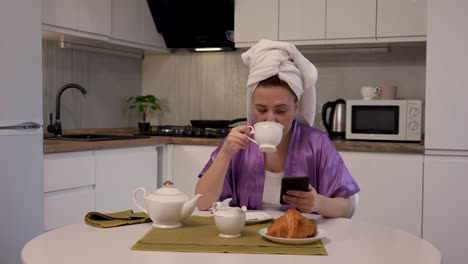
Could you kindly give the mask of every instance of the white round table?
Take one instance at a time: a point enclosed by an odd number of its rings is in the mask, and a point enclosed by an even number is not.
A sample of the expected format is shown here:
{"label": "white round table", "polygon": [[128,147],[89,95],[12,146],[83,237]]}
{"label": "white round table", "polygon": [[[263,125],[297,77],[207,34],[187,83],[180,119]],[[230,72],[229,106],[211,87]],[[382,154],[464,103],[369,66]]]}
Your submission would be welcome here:
{"label": "white round table", "polygon": [[[103,263],[124,264],[135,263],[140,264],[153,263],[172,263],[195,264],[218,263],[228,264],[233,263],[267,263],[271,264],[298,263],[344,263],[349,264],[376,263],[441,264],[441,256],[438,250],[430,243],[418,237],[400,230],[383,226],[340,218],[323,218],[313,215],[306,215],[317,220],[318,227],[326,231],[329,238],[323,240],[329,256],[292,255],[242,254],[220,253],[196,253],[135,251],[130,249],[151,227],[150,223],[105,229],[92,227],[85,224],[71,225],[65,226],[42,234],[28,242],[22,250],[22,260],[24,264]],[[276,217],[282,212],[269,212]],[[197,215],[203,215],[208,212],[198,212]]]}

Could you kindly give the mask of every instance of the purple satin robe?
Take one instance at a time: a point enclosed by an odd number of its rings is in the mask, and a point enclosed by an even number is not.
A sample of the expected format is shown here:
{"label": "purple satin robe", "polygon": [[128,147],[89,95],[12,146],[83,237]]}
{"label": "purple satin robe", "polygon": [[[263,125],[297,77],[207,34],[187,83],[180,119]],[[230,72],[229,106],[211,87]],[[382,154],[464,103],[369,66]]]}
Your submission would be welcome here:
{"label": "purple satin robe", "polygon": [[[348,171],[341,157],[334,146],[325,133],[308,125],[304,125],[294,121],[292,137],[290,143],[286,159],[284,176],[309,176],[309,182],[316,190],[320,194],[329,197],[348,197],[360,191],[359,187]],[[258,151],[258,146],[251,142],[246,150],[241,150],[234,154],[230,162],[224,181],[223,189],[219,199],[222,201],[227,198],[232,198],[231,206],[245,206],[249,209],[261,210],[265,176],[265,166],[263,153]],[[221,142],[202,171],[199,175],[201,178],[211,165],[219,152],[223,142]],[[285,210],[292,207],[288,205],[283,205],[280,210]]]}

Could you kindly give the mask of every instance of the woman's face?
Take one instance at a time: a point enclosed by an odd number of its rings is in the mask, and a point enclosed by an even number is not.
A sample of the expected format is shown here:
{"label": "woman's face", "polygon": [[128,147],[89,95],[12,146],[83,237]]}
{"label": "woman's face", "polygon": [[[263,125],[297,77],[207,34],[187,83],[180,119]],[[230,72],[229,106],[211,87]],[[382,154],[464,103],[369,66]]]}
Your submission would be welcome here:
{"label": "woman's face", "polygon": [[267,86],[269,87],[258,86],[254,91],[252,102],[252,112],[256,123],[257,122],[267,121],[276,122],[282,124],[284,127],[283,135],[287,135],[291,128],[294,119],[299,109],[299,105],[295,98],[294,94],[286,88],[278,86]]}

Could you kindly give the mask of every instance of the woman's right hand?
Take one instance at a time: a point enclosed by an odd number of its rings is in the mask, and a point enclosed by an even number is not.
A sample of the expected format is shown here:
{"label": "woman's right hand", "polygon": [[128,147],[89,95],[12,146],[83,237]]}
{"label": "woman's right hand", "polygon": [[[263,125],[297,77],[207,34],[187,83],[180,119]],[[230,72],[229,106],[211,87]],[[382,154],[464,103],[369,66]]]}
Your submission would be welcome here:
{"label": "woman's right hand", "polygon": [[247,149],[247,147],[249,143],[248,136],[250,133],[249,125],[243,125],[232,128],[230,132],[226,137],[224,143],[222,147],[222,151],[226,152],[228,155],[232,155],[236,152],[241,149]]}

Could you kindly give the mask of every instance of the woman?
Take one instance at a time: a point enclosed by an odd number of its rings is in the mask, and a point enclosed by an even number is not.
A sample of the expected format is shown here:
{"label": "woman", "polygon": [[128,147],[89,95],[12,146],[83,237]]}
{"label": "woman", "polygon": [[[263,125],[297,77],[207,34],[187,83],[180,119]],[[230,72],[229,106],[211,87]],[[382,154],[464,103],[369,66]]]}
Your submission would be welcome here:
{"label": "woman", "polygon": [[[347,217],[352,209],[352,203],[349,197],[359,192],[359,188],[349,173],[334,146],[323,132],[312,127],[315,107],[315,85],[317,73],[315,66],[302,56],[292,44],[281,42],[262,40],[241,56],[249,68],[247,105],[249,122],[271,121],[280,123],[284,126],[282,139],[277,147],[277,151],[272,153],[263,153],[258,151],[258,146],[248,140],[249,130],[248,126],[235,127],[213,153],[210,159],[201,173],[195,192],[205,194],[198,204],[200,210],[207,210],[214,201],[232,198],[231,206],[245,206],[249,209],[278,209],[285,210],[292,207],[306,213],[316,212],[327,217]],[[310,185],[307,192],[297,191],[289,191],[283,198],[289,205],[279,205],[280,184],[282,176],[308,176]]]}

